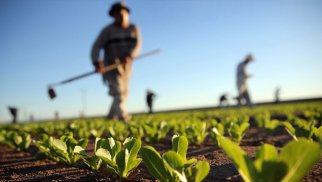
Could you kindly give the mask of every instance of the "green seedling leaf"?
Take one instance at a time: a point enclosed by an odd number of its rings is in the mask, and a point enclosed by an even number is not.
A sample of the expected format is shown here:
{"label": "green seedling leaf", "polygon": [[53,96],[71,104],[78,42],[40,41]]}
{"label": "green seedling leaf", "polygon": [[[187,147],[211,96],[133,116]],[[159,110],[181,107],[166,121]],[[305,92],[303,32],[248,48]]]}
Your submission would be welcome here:
{"label": "green seedling leaf", "polygon": [[101,148],[97,150],[95,154],[97,156],[103,159],[103,161],[113,164],[114,163],[112,159],[112,157],[109,151],[105,149]]}
{"label": "green seedling leaf", "polygon": [[194,182],[201,182],[208,174],[210,170],[210,166],[208,162],[203,161],[199,161],[196,165],[194,174],[195,178]]}
{"label": "green seedling leaf", "polygon": [[185,162],[183,158],[177,153],[173,151],[169,151],[165,153],[164,153],[162,157],[163,160],[166,167],[170,169],[173,173],[177,175],[182,182],[186,182],[187,180],[184,171],[184,162]]}
{"label": "green seedling leaf", "polygon": [[303,139],[299,139],[298,141],[294,141],[287,144],[282,150],[280,156],[281,161],[285,162],[286,163],[288,168],[288,172],[286,176],[284,177],[282,181],[284,182],[293,181],[300,181],[300,180],[310,169],[314,164],[316,162],[320,159],[321,151],[320,147],[317,143],[313,142]]}
{"label": "green seedling leaf", "polygon": [[186,137],[182,136],[174,135],[172,139],[172,150],[179,154],[183,159],[185,162],[186,158],[186,155],[188,147],[188,141]]}
{"label": "green seedling leaf", "polygon": [[172,180],[171,175],[169,171],[166,168],[160,155],[153,147],[149,146],[142,147],[140,153],[144,163],[148,170],[151,175],[162,182],[166,182]]}
{"label": "green seedling leaf", "polygon": [[51,143],[53,147],[56,147],[54,148],[58,149],[64,153],[67,153],[67,145],[62,141],[58,139],[53,138],[52,141],[52,143]]}
{"label": "green seedling leaf", "polygon": [[173,169],[181,173],[183,172],[185,162],[183,158],[177,153],[173,151],[169,151],[165,153],[164,153],[162,157],[165,163],[167,164]]}
{"label": "green seedling leaf", "polygon": [[127,138],[124,143],[124,149],[122,149],[120,153],[117,156],[116,160],[119,167],[120,168],[118,168],[121,173],[122,177],[127,177],[133,169],[137,167],[141,161],[141,159],[137,159],[137,155],[141,147],[141,141],[134,138]]}
{"label": "green seedling leaf", "polygon": [[73,152],[77,154],[79,154],[84,156],[88,155],[87,154],[84,148],[80,146],[75,146],[74,151]]}
{"label": "green seedling leaf", "polygon": [[265,179],[265,181],[271,181],[269,182],[280,181],[287,170],[287,166],[282,162],[277,161],[278,159],[278,153],[274,146],[267,144],[265,144],[258,148],[258,149],[256,153],[256,158],[254,162],[257,172],[257,176],[254,176],[253,178],[261,180],[261,179]]}
{"label": "green seedling leaf", "polygon": [[16,133],[13,135],[13,140],[16,146],[19,146],[23,141],[22,137],[20,136]]}
{"label": "green seedling leaf", "polygon": [[253,181],[252,180],[252,176],[256,176],[255,170],[255,166],[253,165],[251,160],[247,157],[246,152],[239,147],[238,144],[237,144],[222,136],[220,137],[218,137],[219,145],[226,153],[227,155],[232,161],[236,167],[238,171],[244,180],[244,181],[249,182]]}

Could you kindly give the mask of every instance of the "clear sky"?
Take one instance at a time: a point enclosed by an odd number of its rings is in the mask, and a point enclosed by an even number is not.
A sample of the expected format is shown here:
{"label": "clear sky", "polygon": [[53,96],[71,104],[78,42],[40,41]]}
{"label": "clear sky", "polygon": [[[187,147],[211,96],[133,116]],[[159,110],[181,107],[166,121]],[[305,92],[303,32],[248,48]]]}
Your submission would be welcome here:
{"label": "clear sky", "polygon": [[[130,93],[127,106],[129,112],[147,111],[145,100],[146,89],[151,88],[157,95],[155,106],[156,110],[217,105],[219,96],[226,91],[232,97],[236,95],[236,66],[250,52],[257,58],[247,69],[254,76],[249,82],[249,91],[254,102],[274,100],[274,91],[279,85],[281,89],[281,99],[288,99],[314,97],[322,97],[322,0],[245,0],[241,1],[231,0],[128,0],[127,3],[131,9],[131,21],[139,25],[142,33],[143,41],[142,53],[158,48],[162,50],[159,54],[134,63],[133,74],[130,84]],[[78,116],[84,107],[86,116],[106,115],[112,100],[107,94],[107,88],[102,83],[100,75],[96,75],[54,88],[59,96],[54,100],[50,100],[47,94],[47,85],[93,70],[90,60],[90,50],[94,41],[101,29],[113,20],[107,16],[107,11],[115,1],[98,0],[0,0],[0,122],[12,120],[6,106],[15,106],[20,109],[19,120],[28,120],[31,114],[36,120],[53,118],[55,110],[59,112],[61,118]]]}

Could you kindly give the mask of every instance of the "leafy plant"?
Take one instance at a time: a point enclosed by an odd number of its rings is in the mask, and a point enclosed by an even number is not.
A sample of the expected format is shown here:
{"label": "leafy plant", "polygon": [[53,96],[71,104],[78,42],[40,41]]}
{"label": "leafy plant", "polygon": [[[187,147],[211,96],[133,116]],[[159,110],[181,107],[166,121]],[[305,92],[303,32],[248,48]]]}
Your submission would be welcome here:
{"label": "leafy plant", "polygon": [[218,144],[218,135],[215,133],[219,133],[220,135],[224,135],[225,130],[224,126],[220,123],[219,123],[215,126],[214,126],[209,135],[212,140],[214,141],[217,146]]}
{"label": "leafy plant", "polygon": [[101,159],[105,165],[108,171],[115,174],[121,178],[127,178],[130,173],[139,165],[142,160],[141,158],[137,158],[137,155],[141,147],[141,141],[134,138],[127,138],[124,142],[122,147],[121,141],[116,141],[112,137],[105,139],[97,138],[95,146],[95,155]]}
{"label": "leafy plant", "polygon": [[155,122],[151,122],[147,123],[142,126],[146,134],[145,139],[148,142],[156,142],[160,141],[160,140],[165,138],[170,129],[170,128],[167,124],[167,123],[162,121],[161,123]]}
{"label": "leafy plant", "polygon": [[237,144],[222,136],[218,137],[219,142],[219,146],[224,150],[227,155],[232,161],[235,166],[242,177],[244,181],[248,182],[252,181],[271,182],[280,181],[284,182],[295,181],[300,181],[300,180],[320,158],[321,151],[320,146],[316,143],[309,141],[305,139],[299,139],[299,141],[293,141],[284,146],[279,154],[274,146],[267,144],[265,144],[259,147],[256,153],[255,159],[253,160],[247,156],[246,152],[242,149]]}
{"label": "leafy plant", "polygon": [[128,126],[129,128],[129,132],[130,130],[131,136],[132,136],[137,139],[141,140],[144,135],[144,130],[142,126],[142,125],[133,124],[129,124]]}
{"label": "leafy plant", "polygon": [[90,130],[90,134],[96,138],[101,137],[101,136],[103,133],[105,128],[101,128],[103,129],[92,129]]}
{"label": "leafy plant", "polygon": [[188,139],[191,143],[199,145],[202,144],[208,134],[207,130],[207,126],[205,122],[201,122],[197,121],[187,127],[186,128],[185,133]]}
{"label": "leafy plant", "polygon": [[108,136],[113,138],[117,140],[124,141],[127,137],[129,133],[128,134],[128,130],[125,124],[121,122],[113,122],[111,126],[107,127],[107,134]]}
{"label": "leafy plant", "polygon": [[257,126],[261,128],[265,128],[266,124],[266,123],[270,122],[271,118],[271,116],[270,112],[266,111],[264,112],[258,113],[254,116],[254,120]]}
{"label": "leafy plant", "polygon": [[[207,175],[209,173],[210,167],[208,163],[204,161],[198,161],[194,158],[187,160],[186,156],[188,145],[188,139],[184,136],[180,136],[174,135],[172,142],[172,150],[165,152],[162,156],[151,146],[146,146],[141,149],[141,155],[146,166],[150,174],[162,182],[171,181],[184,181],[182,182],[191,181],[198,182],[203,180]],[[195,167],[192,165],[196,163]]]}
{"label": "leafy plant", "polygon": [[78,141],[74,138],[72,133],[69,133],[64,135],[58,139],[55,138],[47,135],[46,134],[42,134],[40,140],[38,141],[34,141],[35,144],[39,149],[41,151],[47,156],[57,161],[60,161],[68,164],[71,165],[75,164],[81,157],[81,155],[79,155],[79,148],[76,146],[80,146],[82,148],[86,148],[88,141],[87,139],[81,139]]}
{"label": "leafy plant", "polygon": [[293,125],[289,122],[282,122],[282,125],[285,126],[286,131],[292,136],[294,140],[298,140],[299,137],[302,137],[310,140],[314,140],[313,139],[317,141],[317,136],[318,128],[315,127],[315,122],[316,121],[312,120],[309,122],[308,122],[298,119],[295,123],[293,120]]}
{"label": "leafy plant", "polygon": [[28,149],[30,145],[32,140],[31,139],[30,134],[29,134],[25,132],[14,131],[10,131],[2,130],[0,134],[0,143],[4,143],[3,144],[13,148],[15,148],[19,151],[23,151]]}
{"label": "leafy plant", "polygon": [[229,128],[227,130],[229,135],[232,139],[234,141],[239,143],[245,134],[250,125],[248,122],[244,122],[239,125],[238,123],[232,122],[231,121]]}
{"label": "leafy plant", "polygon": [[85,150],[85,149],[80,146],[76,146],[74,150],[74,152],[80,155],[83,160],[84,164],[88,167],[94,171],[98,171],[101,165],[102,161],[98,156],[90,156]]}

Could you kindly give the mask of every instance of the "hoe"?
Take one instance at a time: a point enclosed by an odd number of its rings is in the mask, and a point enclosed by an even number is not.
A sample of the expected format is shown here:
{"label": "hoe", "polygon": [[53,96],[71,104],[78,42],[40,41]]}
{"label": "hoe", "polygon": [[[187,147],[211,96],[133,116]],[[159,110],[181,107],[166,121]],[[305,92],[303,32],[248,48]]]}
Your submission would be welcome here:
{"label": "hoe", "polygon": [[[57,86],[69,83],[94,74],[96,73],[95,69],[94,71],[92,71],[78,75],[68,79],[62,81],[57,83],[51,84],[49,84],[48,89],[48,94],[50,98],[50,99],[54,99],[57,96],[55,90],[52,88],[55,86]],[[152,51],[139,55],[141,56],[136,57],[135,60],[141,59],[158,53],[160,52],[160,49],[157,49]],[[112,65],[104,67],[102,72],[100,73],[105,73],[112,70],[117,68],[118,67],[120,63],[117,63]]]}

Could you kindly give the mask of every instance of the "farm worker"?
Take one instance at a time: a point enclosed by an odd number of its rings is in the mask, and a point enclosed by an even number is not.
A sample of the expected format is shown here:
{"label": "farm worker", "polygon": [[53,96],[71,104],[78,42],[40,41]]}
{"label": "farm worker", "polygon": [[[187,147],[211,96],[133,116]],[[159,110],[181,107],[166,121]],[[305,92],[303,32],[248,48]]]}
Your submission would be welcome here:
{"label": "farm worker", "polygon": [[221,95],[219,99],[219,107],[222,107],[229,106],[228,98],[228,94],[225,93]]}
{"label": "farm worker", "polygon": [[9,106],[8,109],[11,115],[13,120],[12,121],[13,124],[17,123],[17,121],[18,109],[15,107],[13,107]]}
{"label": "farm worker", "polygon": [[280,87],[277,87],[275,91],[275,95],[274,93],[275,97],[275,101],[276,103],[280,102],[280,89],[281,91]]}
{"label": "farm worker", "polygon": [[[137,25],[130,23],[129,18],[130,8],[123,2],[119,2],[112,5],[108,13],[115,21],[104,28],[102,30],[95,41],[91,53],[92,62],[97,72],[100,73],[105,66],[111,65],[117,63],[122,63],[116,69],[102,74],[104,83],[109,86],[109,95],[113,97],[112,105],[106,118],[127,122],[130,118],[126,111],[126,102],[129,90],[129,82],[132,70],[132,61],[139,53],[141,49],[141,34]],[[104,62],[99,58],[101,48],[104,50]]]}
{"label": "farm worker", "polygon": [[247,84],[247,80],[253,75],[248,74],[246,70],[246,66],[255,59],[254,58],[251,54],[250,54],[246,56],[245,60],[240,63],[239,64],[237,68],[237,84],[238,94],[237,99],[239,107],[244,99],[246,103],[249,107],[252,107],[252,104],[249,93],[248,94]]}
{"label": "farm worker", "polygon": [[152,109],[153,103],[153,102],[155,95],[149,88],[147,91],[146,99],[149,110],[149,114],[152,114],[153,112],[153,107]]}

